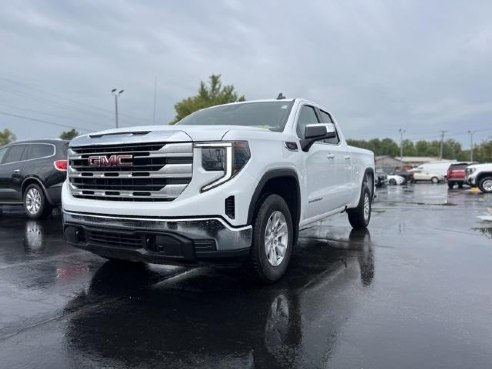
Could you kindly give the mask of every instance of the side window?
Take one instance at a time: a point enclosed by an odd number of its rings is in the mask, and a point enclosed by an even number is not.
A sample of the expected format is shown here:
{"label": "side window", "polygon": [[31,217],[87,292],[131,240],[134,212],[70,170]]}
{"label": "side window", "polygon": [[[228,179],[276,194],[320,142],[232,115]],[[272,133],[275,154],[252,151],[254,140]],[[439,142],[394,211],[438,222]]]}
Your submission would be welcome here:
{"label": "side window", "polygon": [[300,113],[298,118],[297,127],[297,133],[300,138],[303,138],[306,125],[308,124],[312,124],[319,123],[317,116],[313,107],[305,105],[302,105]]}
{"label": "side window", "polygon": [[3,162],[3,160],[2,160],[6,153],[7,149],[8,148],[4,148],[0,149],[0,164],[4,163]]}
{"label": "side window", "polygon": [[26,145],[12,145],[8,150],[3,159],[4,159],[2,163],[5,164],[16,162],[18,162],[22,160],[23,155]]}
{"label": "side window", "polygon": [[[331,117],[328,113],[325,112],[320,110],[320,112],[322,123],[334,123]],[[336,127],[335,128],[336,137],[329,139],[324,140],[325,143],[334,144],[338,144],[340,141]]]}
{"label": "side window", "polygon": [[30,144],[29,147],[29,152],[27,156],[27,159],[33,159],[46,157],[54,155],[54,148],[52,145],[44,144]]}

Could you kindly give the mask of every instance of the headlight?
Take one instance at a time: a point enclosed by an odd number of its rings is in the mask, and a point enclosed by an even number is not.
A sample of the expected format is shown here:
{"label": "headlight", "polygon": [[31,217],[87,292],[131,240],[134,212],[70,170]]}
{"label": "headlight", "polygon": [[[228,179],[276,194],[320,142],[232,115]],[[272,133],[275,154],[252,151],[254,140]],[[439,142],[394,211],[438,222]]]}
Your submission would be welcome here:
{"label": "headlight", "polygon": [[202,166],[205,171],[224,171],[224,175],[220,178],[207,185],[202,188],[203,192],[218,186],[228,181],[236,175],[246,164],[249,160],[251,156],[248,143],[244,141],[235,141],[231,142],[216,142],[195,144],[195,147],[202,149]]}
{"label": "headlight", "polygon": [[224,171],[226,166],[225,158],[226,156],[226,147],[202,147],[202,167],[207,171]]}

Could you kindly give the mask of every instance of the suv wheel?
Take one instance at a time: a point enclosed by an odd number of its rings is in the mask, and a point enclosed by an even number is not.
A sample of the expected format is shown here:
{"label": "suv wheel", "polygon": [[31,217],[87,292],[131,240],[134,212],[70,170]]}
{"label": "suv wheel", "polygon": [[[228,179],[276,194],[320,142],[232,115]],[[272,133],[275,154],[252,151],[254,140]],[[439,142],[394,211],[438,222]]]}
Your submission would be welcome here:
{"label": "suv wheel", "polygon": [[492,177],[485,177],[480,180],[479,185],[480,190],[485,193],[492,193]]}
{"label": "suv wheel", "polygon": [[281,196],[273,194],[266,197],[259,206],[256,217],[253,224],[253,243],[248,260],[244,265],[246,273],[256,280],[263,283],[271,283],[276,281],[284,275],[288,265],[292,251],[294,236],[292,218],[287,204]]}
{"label": "suv wheel", "polygon": [[455,185],[455,183],[453,182],[448,182],[448,187],[449,189],[453,189]]}
{"label": "suv wheel", "polygon": [[361,195],[357,208],[347,209],[348,218],[351,225],[354,229],[364,229],[368,226],[370,221],[372,208],[371,199],[371,194],[367,185],[364,185],[362,190]]}
{"label": "suv wheel", "polygon": [[27,215],[30,219],[38,219],[47,216],[51,213],[52,208],[47,202],[46,197],[43,191],[39,185],[35,184],[30,184],[24,192],[24,196],[23,200],[25,211]]}

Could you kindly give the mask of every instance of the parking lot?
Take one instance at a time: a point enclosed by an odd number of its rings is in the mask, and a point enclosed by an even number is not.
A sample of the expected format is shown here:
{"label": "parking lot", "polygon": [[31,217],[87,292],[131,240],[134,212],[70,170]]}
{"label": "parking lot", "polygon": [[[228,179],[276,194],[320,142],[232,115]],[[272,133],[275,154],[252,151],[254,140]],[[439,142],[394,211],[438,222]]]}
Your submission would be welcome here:
{"label": "parking lot", "polygon": [[232,271],[201,268],[119,266],[86,252],[67,246],[63,240],[60,214],[43,221],[29,221],[19,209],[5,207],[0,222],[0,368],[42,367],[57,368],[128,368],[132,367],[263,368],[490,368],[492,355],[492,223],[478,219],[492,204],[492,196],[460,190],[448,191],[446,185],[419,184],[402,187],[393,186],[378,190],[369,232],[352,232],[343,213],[303,231],[287,276],[278,283],[265,287],[251,286]]}

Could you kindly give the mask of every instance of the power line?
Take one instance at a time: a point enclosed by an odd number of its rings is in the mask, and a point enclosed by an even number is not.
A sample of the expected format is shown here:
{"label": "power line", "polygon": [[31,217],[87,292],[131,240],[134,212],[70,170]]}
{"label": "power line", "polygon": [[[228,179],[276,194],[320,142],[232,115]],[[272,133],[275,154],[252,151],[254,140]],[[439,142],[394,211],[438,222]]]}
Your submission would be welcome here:
{"label": "power line", "polygon": [[18,114],[15,114],[3,111],[0,111],[0,115],[3,115],[17,118],[27,120],[34,121],[42,123],[60,127],[64,128],[68,128],[73,129],[71,128],[76,128],[81,131],[89,132],[91,131],[84,128],[83,128],[71,125],[67,125],[51,121],[30,117]]}
{"label": "power line", "polygon": [[[78,111],[83,113],[85,112],[80,110],[84,108],[87,112],[87,109],[94,110],[90,113],[95,114],[103,115],[108,117],[112,117],[113,112],[109,109],[102,108],[97,106],[85,103],[71,99],[65,96],[48,91],[26,83],[14,80],[10,78],[0,77],[0,80],[19,86],[22,88],[37,91],[43,94],[42,99],[46,101],[51,104],[67,107]],[[134,121],[141,121],[150,123],[150,120],[137,117],[130,114],[119,113],[120,116],[123,116]],[[64,100],[72,105],[76,105],[78,107],[74,109],[74,107],[61,102],[58,100]],[[17,92],[23,94],[30,96],[32,99],[32,94],[27,93],[23,91],[19,91],[17,88]],[[51,100],[44,95],[50,95],[56,98],[56,101]],[[39,102],[40,96],[34,96]],[[7,92],[11,92],[8,89]]]}

